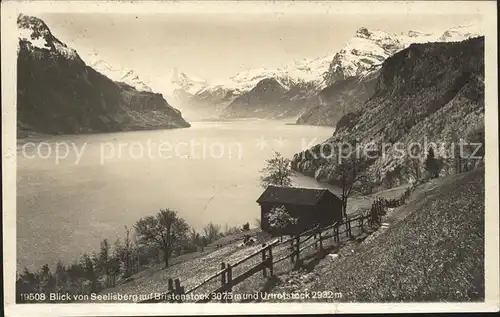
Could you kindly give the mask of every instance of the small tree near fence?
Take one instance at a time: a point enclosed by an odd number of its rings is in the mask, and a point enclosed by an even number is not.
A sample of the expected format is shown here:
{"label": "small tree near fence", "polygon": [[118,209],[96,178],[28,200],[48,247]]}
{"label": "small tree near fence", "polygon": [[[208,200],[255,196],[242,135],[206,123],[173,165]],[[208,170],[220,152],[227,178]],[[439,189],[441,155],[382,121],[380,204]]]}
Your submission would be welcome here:
{"label": "small tree near fence", "polygon": [[291,216],[289,212],[287,211],[285,206],[282,205],[277,207],[272,208],[270,212],[266,216],[270,229],[275,232],[279,232],[282,240],[282,230],[290,226],[293,226],[297,224],[298,219]]}
{"label": "small tree near fence", "polygon": [[442,167],[442,163],[439,159],[435,157],[435,153],[433,148],[431,146],[428,151],[428,153],[425,162],[424,161],[425,168],[431,178],[438,178]]}
{"label": "small tree near fence", "polygon": [[343,154],[338,157],[338,161],[335,163],[334,173],[334,177],[329,183],[335,184],[341,187],[342,212],[344,218],[347,218],[347,204],[348,198],[352,196],[355,193],[362,193],[369,187],[372,182],[365,173],[366,168],[369,164],[368,160],[362,157],[358,156],[358,151],[352,151],[347,155]]}

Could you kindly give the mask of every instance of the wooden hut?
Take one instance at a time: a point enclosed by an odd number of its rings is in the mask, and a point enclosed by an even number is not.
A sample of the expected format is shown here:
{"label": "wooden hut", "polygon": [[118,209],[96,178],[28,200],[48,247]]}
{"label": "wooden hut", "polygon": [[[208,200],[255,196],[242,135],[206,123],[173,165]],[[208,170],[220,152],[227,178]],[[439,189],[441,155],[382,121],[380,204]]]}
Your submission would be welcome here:
{"label": "wooden hut", "polygon": [[[265,232],[277,235],[291,235],[299,233],[309,229],[316,225],[325,226],[329,225],[336,221],[340,221],[342,217],[342,202],[340,198],[327,189],[288,187],[269,186],[256,201],[261,206],[261,229]],[[296,224],[287,226],[278,230],[270,227],[267,216],[274,208],[284,206],[286,211],[290,214],[290,216],[297,219]]]}

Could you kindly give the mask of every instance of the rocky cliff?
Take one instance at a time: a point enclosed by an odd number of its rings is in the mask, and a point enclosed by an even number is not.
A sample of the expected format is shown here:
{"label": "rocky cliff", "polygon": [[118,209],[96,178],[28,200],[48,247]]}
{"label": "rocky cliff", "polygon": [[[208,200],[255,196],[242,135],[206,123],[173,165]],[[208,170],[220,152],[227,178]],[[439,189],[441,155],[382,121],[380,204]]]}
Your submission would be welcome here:
{"label": "rocky cliff", "polygon": [[[333,136],[324,143],[296,155],[293,160],[293,168],[301,172],[323,180],[335,179],[334,168],[338,161],[336,154],[320,155],[326,144],[329,149],[338,149],[342,143],[354,140],[363,148],[373,143],[378,155],[367,170],[374,183],[383,184],[389,176],[398,178],[395,183],[391,180],[389,185],[410,181],[412,177],[408,171],[416,161],[419,170],[423,170],[423,165],[429,145],[433,142],[437,143],[436,155],[445,161],[450,158],[451,146],[461,138],[469,142],[480,142],[484,135],[484,36],[460,42],[442,43],[414,44],[386,59],[379,72],[373,94],[362,106],[362,110],[350,113],[341,118]],[[449,173],[452,166],[445,166],[440,173]],[[410,148],[413,157],[418,156],[417,160],[410,159]],[[385,150],[381,150],[383,144],[389,145]],[[421,145],[411,147],[412,142]]]}
{"label": "rocky cliff", "polygon": [[18,49],[17,100],[18,131],[21,135],[27,132],[36,132],[52,134],[67,133],[85,133],[151,129],[190,127],[179,111],[168,104],[161,94],[138,90],[126,84],[113,81],[85,64],[75,50],[68,47],[54,36],[43,21],[34,17],[20,15],[18,19],[19,37]]}

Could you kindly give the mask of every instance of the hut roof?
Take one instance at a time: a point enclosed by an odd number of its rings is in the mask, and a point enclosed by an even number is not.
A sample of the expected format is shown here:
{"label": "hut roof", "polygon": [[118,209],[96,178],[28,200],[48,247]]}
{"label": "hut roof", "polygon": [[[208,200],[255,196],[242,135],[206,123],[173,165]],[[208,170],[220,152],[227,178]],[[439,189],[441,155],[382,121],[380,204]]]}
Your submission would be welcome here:
{"label": "hut roof", "polygon": [[313,206],[317,204],[325,195],[330,195],[340,200],[337,196],[327,189],[313,188],[285,187],[274,186],[270,185],[266,189],[257,200],[257,203],[261,204],[264,203],[278,203],[289,204],[304,205]]}

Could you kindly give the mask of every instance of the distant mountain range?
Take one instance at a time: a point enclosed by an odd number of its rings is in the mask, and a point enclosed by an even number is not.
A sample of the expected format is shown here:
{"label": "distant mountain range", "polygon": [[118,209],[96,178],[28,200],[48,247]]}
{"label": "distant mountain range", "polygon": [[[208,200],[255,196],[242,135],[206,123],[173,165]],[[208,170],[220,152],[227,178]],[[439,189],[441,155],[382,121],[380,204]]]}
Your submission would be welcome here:
{"label": "distant mountain range", "polygon": [[298,117],[297,122],[304,124],[334,125],[342,115],[363,103],[372,93],[377,71],[388,57],[406,48],[412,43],[445,42],[461,41],[470,38],[480,36],[482,32],[477,25],[465,25],[434,34],[414,31],[398,34],[394,34],[378,30],[371,30],[361,27],[339,52],[318,58],[301,60],[281,68],[272,69],[260,68],[243,71],[221,82],[211,83],[204,81],[202,85],[191,87],[202,87],[198,90],[192,89],[188,91],[181,88],[176,92],[181,97],[177,99],[183,108],[228,118],[254,117],[263,118],[287,118]]}
{"label": "distant mountain range", "polygon": [[149,129],[190,127],[182,117],[181,112],[168,104],[161,94],[153,93],[132,71],[122,72],[109,68],[103,63],[94,66],[114,75],[112,80],[84,63],[76,51],[57,39],[42,20],[32,16],[20,15],[17,21],[19,33],[18,37],[17,80],[17,116],[18,136],[24,136],[33,132],[53,134],[89,133]]}
{"label": "distant mountain range", "polygon": [[411,31],[398,35],[378,30],[358,29],[354,36],[337,53],[313,59],[304,59],[276,69],[258,68],[240,72],[224,81],[212,83],[176,69],[165,69],[161,77],[151,78],[137,74],[135,70],[114,65],[96,55],[85,58],[87,65],[74,49],[70,48],[53,36],[43,21],[34,17],[20,16],[18,21],[19,31],[18,62],[18,84],[19,124],[20,129],[72,133],[164,127],[177,127],[188,126],[179,111],[169,104],[174,104],[189,118],[296,118],[298,124],[330,125],[334,127],[344,114],[357,111],[373,95],[382,64],[390,57],[414,43],[441,42],[455,42],[478,36],[482,33],[476,25],[459,26],[436,34]]}
{"label": "distant mountain range", "polygon": [[162,76],[145,80],[129,69],[113,67],[101,60],[91,64],[95,69],[116,81],[124,82],[138,90],[160,92],[171,103],[179,107],[188,118],[275,118],[297,118],[298,124],[333,125],[346,113],[355,110],[372,95],[377,72],[384,60],[413,43],[442,42],[460,41],[483,34],[475,24],[457,27],[438,33],[427,33],[416,31],[394,34],[378,30],[369,30],[363,27],[359,28],[352,39],[347,42],[341,50],[335,53],[317,58],[300,60],[277,69],[258,68],[240,72],[226,80],[212,83],[208,81],[175,69],[165,69]]}

